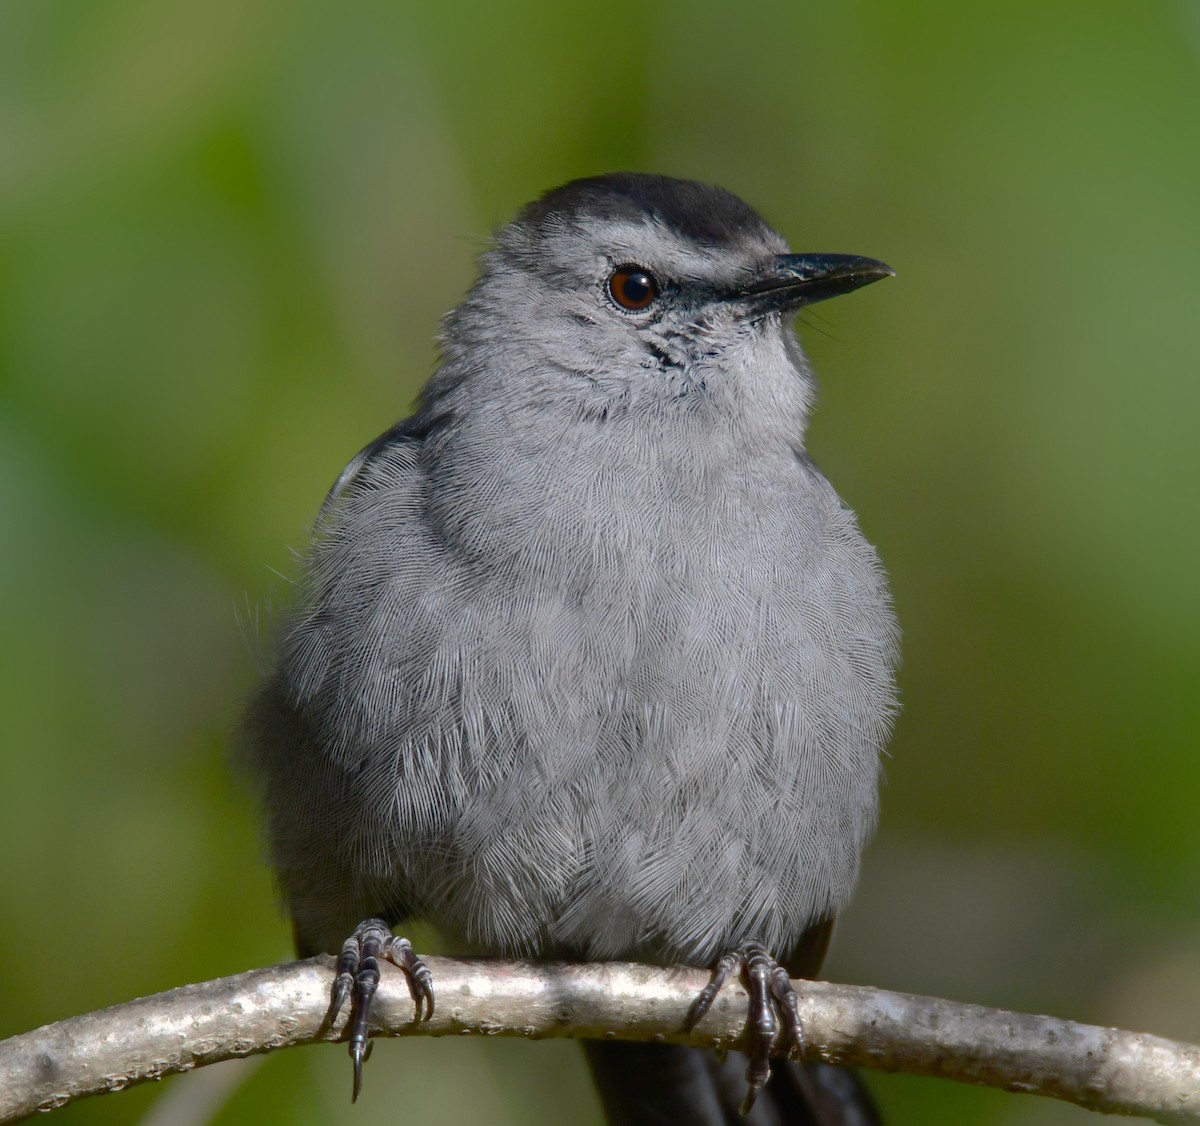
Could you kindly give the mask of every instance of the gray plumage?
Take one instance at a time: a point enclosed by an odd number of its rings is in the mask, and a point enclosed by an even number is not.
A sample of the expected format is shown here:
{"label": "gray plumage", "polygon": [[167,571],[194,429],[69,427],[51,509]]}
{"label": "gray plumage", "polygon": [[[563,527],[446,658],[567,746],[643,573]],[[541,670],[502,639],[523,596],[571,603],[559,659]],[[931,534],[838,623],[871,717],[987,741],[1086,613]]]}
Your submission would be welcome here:
{"label": "gray plumage", "polygon": [[[276,664],[247,715],[242,738],[264,792],[272,854],[302,949],[334,951],[365,916],[430,918],[454,950],[513,956],[625,958],[704,964],[751,937],[783,957],[808,927],[831,918],[847,900],[876,811],[879,762],[895,706],[896,629],[878,557],[803,447],[815,382],[789,324],[796,300],[771,301],[756,284],[788,248],[747,205],[721,189],[655,177],[620,174],[567,184],[524,209],[482,257],[479,281],[443,325],[443,363],[422,392],[416,413],[369,446],[346,469],[323,508],[294,608],[279,632]],[[645,312],[620,307],[609,289],[614,270],[630,264],[653,276],[658,294]]]}

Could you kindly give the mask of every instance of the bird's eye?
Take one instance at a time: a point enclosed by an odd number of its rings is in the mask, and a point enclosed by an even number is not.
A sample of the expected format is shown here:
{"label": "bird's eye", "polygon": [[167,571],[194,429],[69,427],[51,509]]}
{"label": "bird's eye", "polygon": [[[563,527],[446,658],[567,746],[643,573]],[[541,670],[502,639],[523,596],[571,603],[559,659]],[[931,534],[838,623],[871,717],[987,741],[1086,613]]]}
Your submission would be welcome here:
{"label": "bird's eye", "polygon": [[608,286],[611,297],[621,308],[632,311],[642,311],[649,307],[658,295],[658,284],[653,275],[635,265],[620,266],[610,278]]}

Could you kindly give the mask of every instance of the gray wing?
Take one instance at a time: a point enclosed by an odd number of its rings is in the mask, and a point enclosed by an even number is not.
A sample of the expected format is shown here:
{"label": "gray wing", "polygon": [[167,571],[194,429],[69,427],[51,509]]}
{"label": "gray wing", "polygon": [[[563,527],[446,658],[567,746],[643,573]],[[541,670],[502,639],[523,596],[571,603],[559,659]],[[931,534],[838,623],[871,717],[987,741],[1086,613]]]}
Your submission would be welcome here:
{"label": "gray wing", "polygon": [[318,524],[324,518],[331,505],[348,492],[369,465],[395,443],[413,439],[417,436],[413,418],[400,421],[360,450],[343,469],[325,497],[318,519]]}
{"label": "gray wing", "polygon": [[[421,443],[410,420],[403,420],[363,448],[342,471],[322,505],[296,602],[277,632],[275,666],[243,714],[238,735],[239,750],[259,785],[267,813],[270,854],[294,925],[298,947],[306,952],[336,949],[359,921],[371,914],[395,922],[407,912],[394,890],[364,879],[361,853],[365,814],[358,780],[362,767],[377,767],[385,756],[345,704],[349,671],[365,664],[354,650],[356,638],[370,636],[361,619],[375,601],[371,588],[387,581],[390,541],[387,518],[371,531],[378,504],[387,504],[396,524],[414,523],[422,479],[416,463]],[[379,690],[363,684],[374,702]]]}

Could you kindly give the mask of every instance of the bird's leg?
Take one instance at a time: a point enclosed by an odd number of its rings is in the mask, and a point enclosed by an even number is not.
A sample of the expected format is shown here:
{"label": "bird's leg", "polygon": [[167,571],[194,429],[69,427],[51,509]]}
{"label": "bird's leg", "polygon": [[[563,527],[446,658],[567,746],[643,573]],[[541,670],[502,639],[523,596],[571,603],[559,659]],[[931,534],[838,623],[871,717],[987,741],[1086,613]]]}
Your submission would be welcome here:
{"label": "bird's leg", "polygon": [[801,1056],[805,1049],[805,1038],[799,1014],[798,998],[787,972],[758,941],[748,941],[724,954],[715,964],[712,979],[692,1004],[687,1020],[687,1028],[692,1029],[707,1012],[720,989],[734,971],[740,969],[745,977],[750,1000],[747,1024],[749,1062],[746,1074],[749,1088],[741,1109],[743,1115],[748,1114],[759,1092],[770,1075],[770,1053],[780,1027],[775,1005],[782,1015],[789,1055]]}
{"label": "bird's leg", "polygon": [[411,943],[405,938],[394,936],[386,922],[378,918],[370,918],[359,924],[343,945],[338,965],[338,973],[332,988],[328,1023],[333,1021],[349,998],[351,1002],[349,1049],[354,1068],[353,1100],[357,1099],[361,1088],[363,1063],[368,1054],[368,1024],[371,1004],[380,979],[378,958],[383,957],[404,971],[416,1008],[416,1019],[429,1020],[434,1010],[434,997],[431,972],[413,950]]}

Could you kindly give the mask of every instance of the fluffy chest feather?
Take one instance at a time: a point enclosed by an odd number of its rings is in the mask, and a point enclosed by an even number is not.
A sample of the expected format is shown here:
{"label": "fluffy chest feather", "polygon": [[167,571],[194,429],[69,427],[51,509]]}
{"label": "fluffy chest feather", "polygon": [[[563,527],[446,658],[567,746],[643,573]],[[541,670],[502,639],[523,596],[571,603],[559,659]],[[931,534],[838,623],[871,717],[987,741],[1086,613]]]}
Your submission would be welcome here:
{"label": "fluffy chest feather", "polygon": [[876,557],[822,476],[788,450],[771,463],[751,449],[742,458],[686,442],[687,458],[658,442],[618,441],[619,458],[586,446],[606,436],[598,428],[567,445],[553,433],[530,438],[575,455],[549,459],[544,449],[480,438],[489,459],[474,458],[469,434],[460,434],[431,475],[417,444],[394,444],[367,469],[361,485],[338,506],[314,558],[309,612],[291,636],[284,666],[324,720],[323,753],[353,780],[359,817],[353,848],[367,879],[395,892],[471,944],[518,953],[559,948],[602,957],[648,949],[703,961],[736,931],[782,941],[837,907],[853,881],[859,847],[873,820],[878,756],[892,707],[893,624]]}

